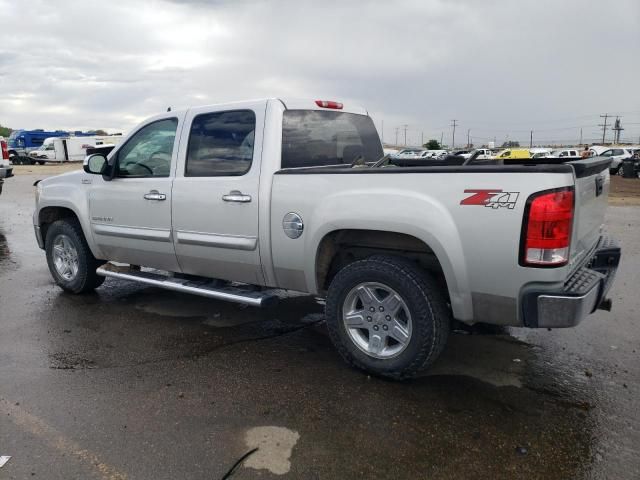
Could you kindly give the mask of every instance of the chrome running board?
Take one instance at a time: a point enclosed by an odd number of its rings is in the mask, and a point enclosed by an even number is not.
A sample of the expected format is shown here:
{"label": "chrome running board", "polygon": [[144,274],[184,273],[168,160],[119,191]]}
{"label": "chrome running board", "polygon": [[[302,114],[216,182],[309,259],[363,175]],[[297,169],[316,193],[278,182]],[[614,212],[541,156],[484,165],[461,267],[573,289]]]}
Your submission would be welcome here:
{"label": "chrome running board", "polygon": [[255,291],[248,288],[226,284],[218,280],[201,277],[192,277],[184,278],[171,276],[159,273],[157,271],[137,270],[128,266],[119,266],[108,263],[95,270],[98,275],[132,281],[165,289],[197,295],[215,299],[261,307],[270,306],[278,302],[278,297],[271,291]]}

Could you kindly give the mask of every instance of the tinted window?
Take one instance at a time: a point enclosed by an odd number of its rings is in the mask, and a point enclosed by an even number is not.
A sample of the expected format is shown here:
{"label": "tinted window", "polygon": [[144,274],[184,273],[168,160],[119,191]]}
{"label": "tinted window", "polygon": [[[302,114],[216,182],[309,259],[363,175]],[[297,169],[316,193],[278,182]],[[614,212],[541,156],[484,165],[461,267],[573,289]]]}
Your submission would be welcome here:
{"label": "tinted window", "polygon": [[376,130],[371,118],[367,116],[340,112],[296,110],[288,110],[283,113],[282,168],[287,168],[350,164],[357,158],[362,156],[365,162],[375,162],[383,156],[381,144]]}
{"label": "tinted window", "polygon": [[606,157],[614,155],[613,154],[613,150],[607,150],[600,155],[602,156],[606,156]]}
{"label": "tinted window", "polygon": [[202,114],[194,118],[191,129],[188,148],[185,176],[234,176],[243,175],[249,171],[252,162],[255,128],[255,112],[248,110],[231,111]]}
{"label": "tinted window", "polygon": [[613,155],[623,155],[624,153],[625,152],[621,149],[616,149],[613,151]]}
{"label": "tinted window", "polygon": [[134,134],[118,152],[118,167],[117,174],[121,177],[132,177],[169,176],[173,149],[178,119],[172,118],[158,121],[147,125]]}

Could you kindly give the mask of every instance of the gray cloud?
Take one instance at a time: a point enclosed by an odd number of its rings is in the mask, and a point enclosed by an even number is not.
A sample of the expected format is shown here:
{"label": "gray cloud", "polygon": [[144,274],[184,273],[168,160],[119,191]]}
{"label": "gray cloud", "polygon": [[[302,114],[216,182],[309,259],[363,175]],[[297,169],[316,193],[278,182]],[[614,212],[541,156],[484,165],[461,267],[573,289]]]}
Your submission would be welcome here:
{"label": "gray cloud", "polygon": [[577,141],[580,127],[587,140],[598,136],[599,113],[623,113],[624,139],[640,136],[640,94],[637,87],[640,69],[636,58],[640,47],[640,4],[635,0],[600,2],[538,0],[526,1],[421,0],[392,2],[230,1],[169,1],[57,2],[54,10],[47,1],[15,2],[0,0],[0,124],[28,128],[106,128],[127,130],[143,118],[171,106],[177,107],[267,96],[300,96],[357,102],[367,107],[379,126],[384,119],[385,140],[394,140],[396,126],[409,123],[409,142],[450,133],[449,119],[459,119],[461,139],[468,128],[478,144],[490,138],[527,140],[531,128],[537,140]]}

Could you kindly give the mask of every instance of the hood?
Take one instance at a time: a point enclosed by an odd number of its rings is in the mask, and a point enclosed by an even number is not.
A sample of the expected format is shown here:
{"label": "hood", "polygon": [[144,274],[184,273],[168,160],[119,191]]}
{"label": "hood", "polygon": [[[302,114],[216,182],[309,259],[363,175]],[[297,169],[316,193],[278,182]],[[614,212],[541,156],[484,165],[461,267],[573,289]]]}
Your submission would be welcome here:
{"label": "hood", "polygon": [[64,184],[66,183],[81,184],[81,179],[87,175],[83,170],[77,170],[75,171],[67,172],[41,180],[39,183],[44,187],[51,185]]}

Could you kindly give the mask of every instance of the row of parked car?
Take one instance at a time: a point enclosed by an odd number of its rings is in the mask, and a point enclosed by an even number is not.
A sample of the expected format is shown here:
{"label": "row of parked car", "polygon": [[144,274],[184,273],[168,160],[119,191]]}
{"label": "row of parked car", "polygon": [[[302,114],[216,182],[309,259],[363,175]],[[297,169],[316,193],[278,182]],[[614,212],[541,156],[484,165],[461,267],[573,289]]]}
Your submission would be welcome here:
{"label": "row of parked car", "polygon": [[[506,148],[498,150],[485,148],[460,150],[454,151],[442,149],[436,150],[429,150],[417,148],[407,148],[390,154],[393,160],[413,160],[424,159],[443,160],[448,157],[461,157],[467,160],[471,159],[478,160],[496,160],[500,161],[519,160],[530,158],[536,159],[573,157],[577,159],[584,157],[584,150],[573,148],[554,149],[541,147],[528,149],[524,148]],[[622,175],[622,167],[624,159],[640,158],[640,146],[596,146],[588,148],[586,156],[599,156],[611,158],[611,173]]]}

